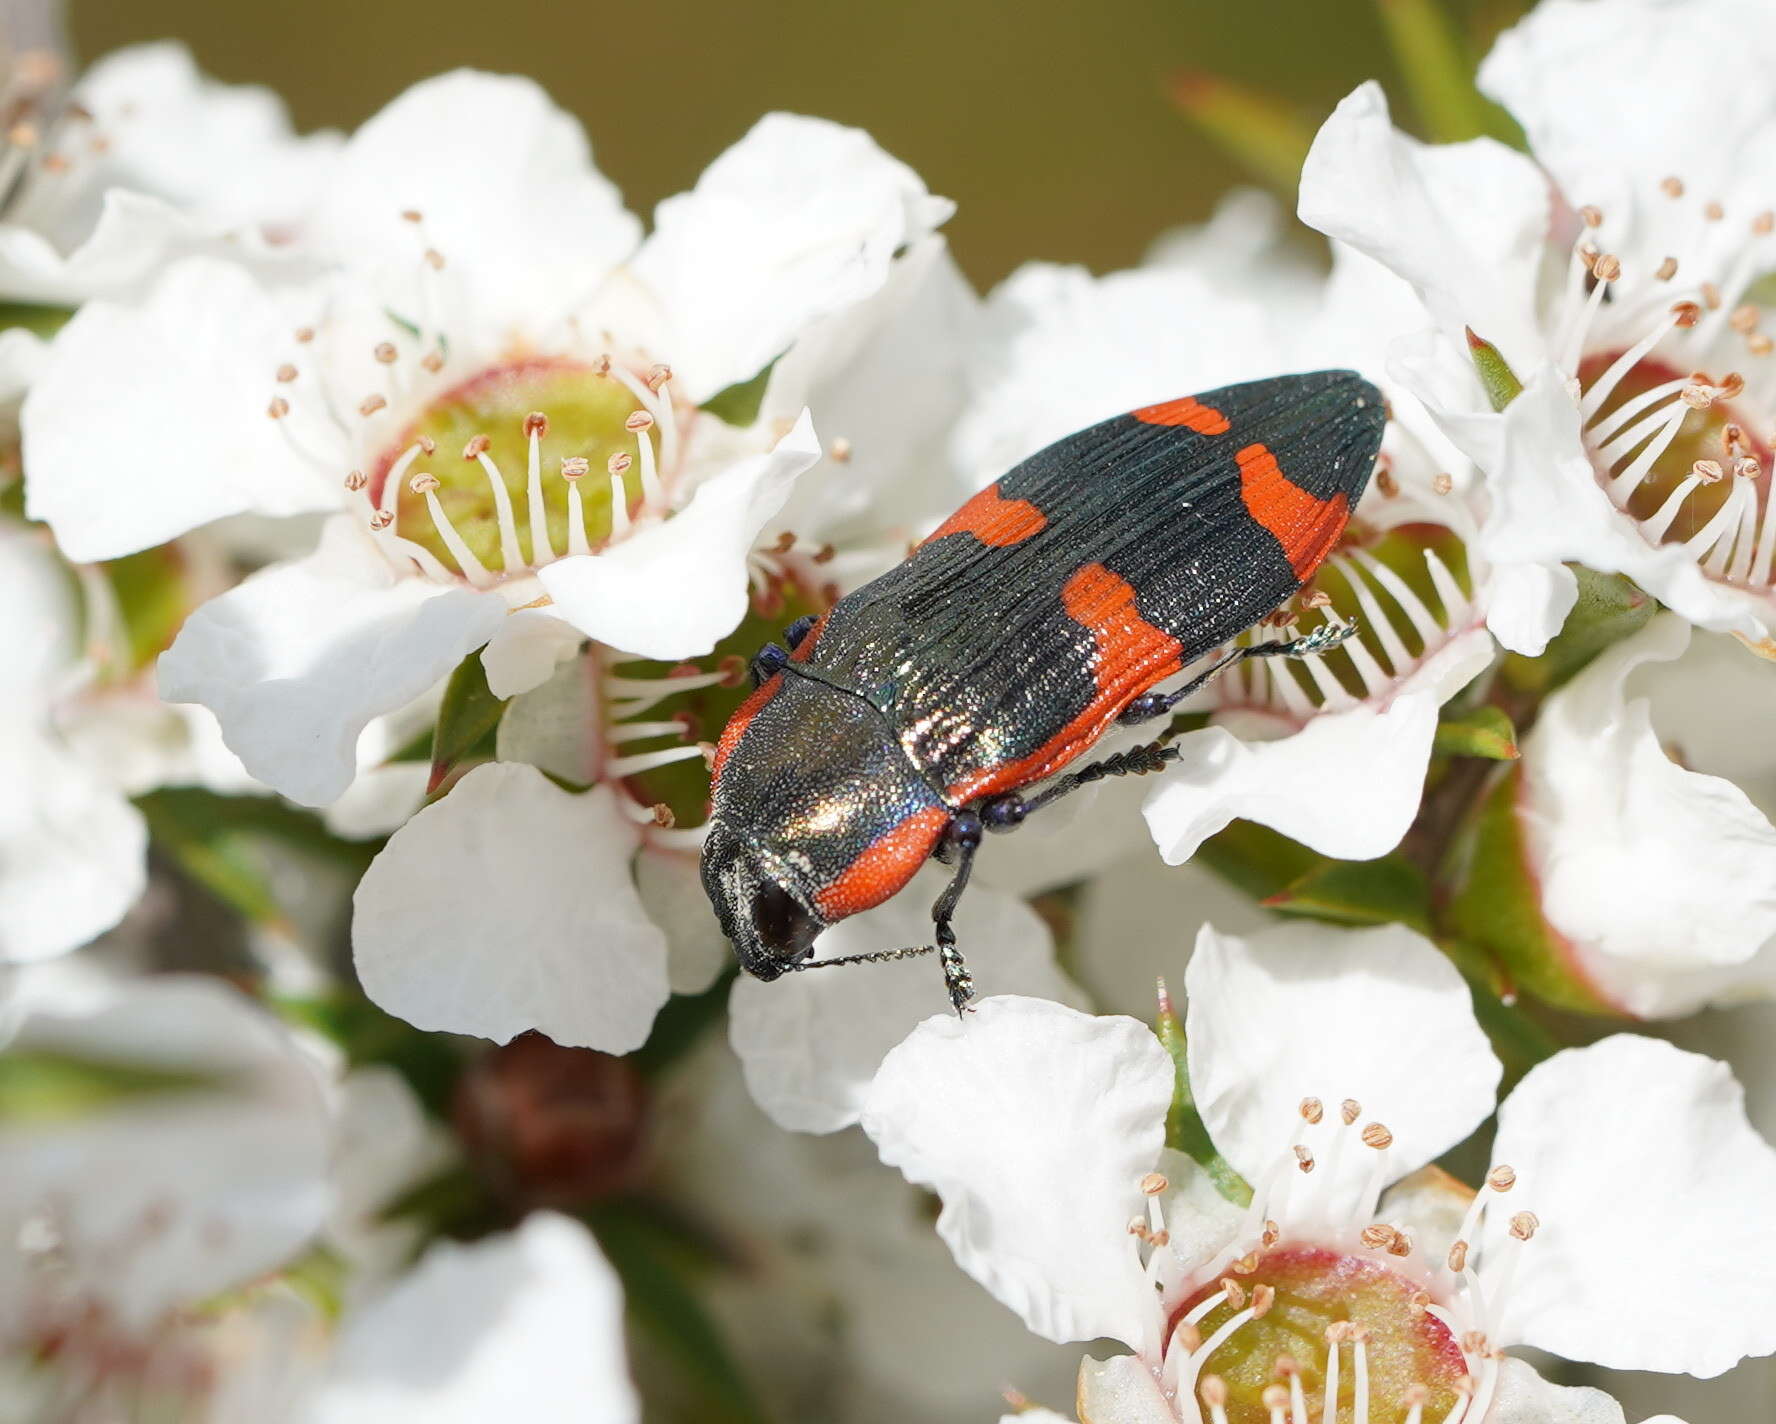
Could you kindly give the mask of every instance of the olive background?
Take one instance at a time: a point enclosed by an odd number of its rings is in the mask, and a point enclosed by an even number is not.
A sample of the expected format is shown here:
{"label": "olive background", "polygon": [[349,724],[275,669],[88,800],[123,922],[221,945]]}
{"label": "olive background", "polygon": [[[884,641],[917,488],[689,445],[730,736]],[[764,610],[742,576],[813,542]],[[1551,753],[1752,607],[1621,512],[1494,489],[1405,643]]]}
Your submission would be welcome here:
{"label": "olive background", "polygon": [[[83,60],[125,43],[174,35],[188,42],[205,70],[227,81],[264,83],[284,94],[299,125],[353,127],[414,80],[460,65],[532,75],[587,124],[598,160],[638,213],[694,182],[703,165],[768,109],[784,108],[860,125],[960,207],[948,231],[961,263],[978,284],[989,285],[1029,258],[1085,263],[1099,272],[1134,263],[1161,230],[1206,216],[1219,194],[1246,176],[1171,104],[1169,86],[1185,70],[1224,75],[1279,95],[1312,126],[1361,79],[1379,76],[1405,110],[1377,8],[1389,0],[1020,0],[750,0],[675,0],[670,5],[598,0],[71,0],[73,42]],[[1523,7],[1514,0],[1441,0],[1477,53]],[[547,194],[538,194],[537,221],[548,221]]]}

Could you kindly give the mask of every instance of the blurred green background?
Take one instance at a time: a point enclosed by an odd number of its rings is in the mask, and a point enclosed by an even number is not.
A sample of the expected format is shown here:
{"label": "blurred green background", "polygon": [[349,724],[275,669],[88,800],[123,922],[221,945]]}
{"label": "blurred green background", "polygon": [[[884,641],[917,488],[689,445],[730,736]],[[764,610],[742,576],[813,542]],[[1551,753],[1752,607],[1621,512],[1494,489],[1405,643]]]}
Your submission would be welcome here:
{"label": "blurred green background", "polygon": [[[413,80],[459,65],[531,74],[586,122],[600,163],[639,212],[694,181],[702,166],[768,108],[786,108],[860,125],[961,206],[950,239],[971,277],[988,285],[1028,258],[1083,262],[1101,271],[1135,262],[1160,230],[1204,216],[1244,171],[1179,113],[1169,94],[1181,72],[1227,76],[1283,98],[1310,127],[1356,82],[1378,76],[1401,96],[1376,0],[1021,0],[896,0],[870,5],[848,0],[676,0],[672,5],[544,0],[305,0],[283,5],[217,0],[71,0],[74,41],[83,60],[123,43],[172,36],[186,40],[205,69],[226,81],[266,83],[283,93],[302,127],[355,125]],[[1441,0],[1475,55],[1520,7],[1512,0]]]}

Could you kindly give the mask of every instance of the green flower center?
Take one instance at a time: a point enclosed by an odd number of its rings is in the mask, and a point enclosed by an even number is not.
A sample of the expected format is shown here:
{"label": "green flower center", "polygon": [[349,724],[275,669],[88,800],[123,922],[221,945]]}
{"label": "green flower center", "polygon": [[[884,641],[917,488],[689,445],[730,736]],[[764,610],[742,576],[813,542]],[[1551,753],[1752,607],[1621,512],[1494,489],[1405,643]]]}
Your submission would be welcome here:
{"label": "green flower center", "polygon": [[[1252,1270],[1230,1278],[1239,1294],[1196,1319],[1195,1326],[1208,1341],[1244,1308],[1264,1307],[1236,1329],[1201,1362],[1197,1392],[1212,1406],[1219,1398],[1229,1424],[1271,1424],[1274,1403],[1299,1390],[1311,1420],[1328,1416],[1328,1383],[1336,1361],[1336,1397],[1340,1419],[1366,1418],[1378,1424],[1407,1420],[1416,1404],[1424,1420],[1441,1421],[1453,1409],[1469,1377],[1461,1346],[1441,1320],[1425,1309],[1429,1299],[1420,1281],[1393,1268],[1385,1256],[1303,1244],[1283,1244],[1258,1254]],[[1175,1316],[1174,1328],[1205,1302],[1223,1293],[1223,1284],[1215,1282],[1185,1301]],[[1359,1395],[1367,1397],[1368,1415],[1356,1412]]]}
{"label": "green flower center", "polygon": [[479,587],[526,572],[565,555],[597,550],[646,513],[664,513],[663,487],[673,474],[676,426],[665,366],[632,373],[605,361],[587,363],[555,358],[530,358],[484,370],[435,397],[381,456],[374,468],[348,482],[369,498],[373,527],[435,577],[464,577]]}

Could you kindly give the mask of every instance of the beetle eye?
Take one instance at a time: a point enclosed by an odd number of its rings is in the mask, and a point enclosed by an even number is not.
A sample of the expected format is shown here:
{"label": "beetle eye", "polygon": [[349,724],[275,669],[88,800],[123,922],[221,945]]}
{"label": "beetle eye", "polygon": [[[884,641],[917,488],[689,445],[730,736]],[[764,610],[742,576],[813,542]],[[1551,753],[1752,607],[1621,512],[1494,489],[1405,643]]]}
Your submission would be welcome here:
{"label": "beetle eye", "polygon": [[753,903],[753,924],[763,944],[787,957],[797,957],[809,947],[822,926],[789,892],[775,882],[767,882],[759,888]]}

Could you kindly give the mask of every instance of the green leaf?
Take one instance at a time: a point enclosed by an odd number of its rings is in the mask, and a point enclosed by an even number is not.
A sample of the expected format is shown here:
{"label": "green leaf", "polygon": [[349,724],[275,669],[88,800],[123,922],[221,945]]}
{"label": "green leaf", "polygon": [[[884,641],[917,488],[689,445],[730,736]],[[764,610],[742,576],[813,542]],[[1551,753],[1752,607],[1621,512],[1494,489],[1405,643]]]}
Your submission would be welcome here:
{"label": "green leaf", "polygon": [[623,1284],[627,1308],[633,1323],[679,1366],[681,1379],[695,1391],[703,1407],[697,1417],[701,1424],[765,1424],[767,1418],[718,1329],[692,1289],[689,1277],[705,1253],[678,1239],[649,1214],[625,1203],[612,1203],[589,1210],[584,1216]]}
{"label": "green leaf", "polygon": [[1471,356],[1490,404],[1495,412],[1502,412],[1523,390],[1522,384],[1497,348],[1474,332],[1472,328],[1465,328]]}
{"label": "green leaf", "polygon": [[1285,889],[1314,869],[1331,863],[1327,858],[1269,828],[1253,822],[1236,821],[1203,843],[1195,857],[1243,892],[1260,900]]}
{"label": "green leaf", "polygon": [[775,362],[774,360],[748,380],[726,387],[701,405],[701,412],[715,416],[731,426],[744,427],[752,425],[757,419]]}
{"label": "green leaf", "polygon": [[1330,860],[1308,871],[1283,889],[1264,898],[1262,904],[1283,913],[1350,925],[1401,923],[1428,935],[1431,928],[1429,887],[1424,874],[1416,867],[1397,854],[1362,862]]}
{"label": "green leaf", "polygon": [[0,1058],[0,1121],[12,1123],[64,1121],[101,1112],[130,1100],[176,1092],[187,1092],[220,1086],[222,1080],[211,1075],[88,1058],[53,1052],[12,1049]]}
{"label": "green leaf", "polygon": [[126,674],[143,669],[170,646],[188,610],[190,598],[185,582],[185,556],[177,544],[169,543],[100,564],[99,568],[111,587],[128,642],[124,664]]}
{"label": "green leaf", "polygon": [[484,751],[491,755],[491,743],[507,702],[494,696],[488,685],[483,662],[478,651],[468,654],[452,673],[446,688],[433,735],[428,795],[435,795],[461,761]]}
{"label": "green leaf", "polygon": [[254,836],[224,813],[233,803],[250,799],[221,797],[192,788],[166,788],[136,797],[134,803],[144,816],[153,843],[188,876],[224,904],[257,925],[290,936],[294,932],[271,887],[263,849],[255,843]]}
{"label": "green leaf", "polygon": [[1474,81],[1475,65],[1443,7],[1437,0],[1377,0],[1378,12],[1427,138],[1446,144],[1488,135],[1510,142],[1519,141],[1515,127],[1504,114],[1478,91]]}
{"label": "green leaf", "polygon": [[1564,684],[1610,646],[1644,627],[1659,610],[1657,602],[1626,577],[1618,574],[1602,574],[1575,563],[1569,566],[1578,581],[1578,598],[1563,627],[1541,656],[1533,659],[1510,653],[1502,660],[1500,676],[1511,691],[1539,698]]}
{"label": "green leaf", "polygon": [[1517,760],[1520,755],[1516,729],[1508,715],[1496,706],[1482,706],[1458,715],[1445,715],[1438,725],[1433,745],[1433,755],[1475,757],[1496,760]]}
{"label": "green leaf", "polygon": [[1159,1010],[1154,1031],[1173,1062],[1175,1075],[1173,1099],[1166,1119],[1166,1145],[1189,1156],[1203,1168],[1219,1192],[1227,1199],[1241,1206],[1249,1205],[1252,1195],[1251,1187],[1217,1151],[1195,1104],[1188,1073],[1187,1044],[1184,1028],[1174,1009],[1165,983],[1161,979]]}
{"label": "green leaf", "polygon": [[1314,134],[1313,127],[1275,97],[1216,75],[1188,71],[1174,78],[1172,92],[1175,103],[1205,134],[1275,190],[1293,199]]}

